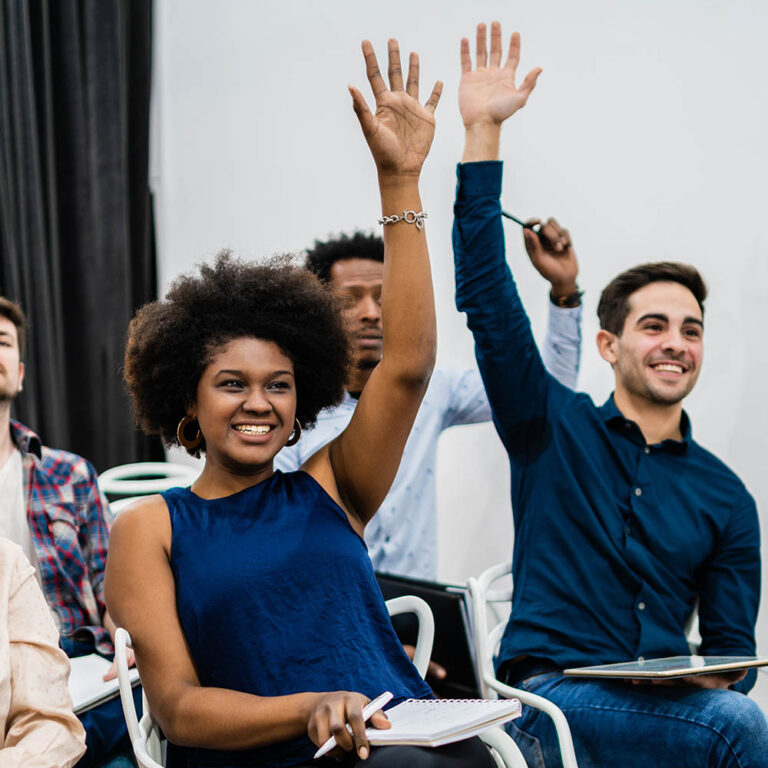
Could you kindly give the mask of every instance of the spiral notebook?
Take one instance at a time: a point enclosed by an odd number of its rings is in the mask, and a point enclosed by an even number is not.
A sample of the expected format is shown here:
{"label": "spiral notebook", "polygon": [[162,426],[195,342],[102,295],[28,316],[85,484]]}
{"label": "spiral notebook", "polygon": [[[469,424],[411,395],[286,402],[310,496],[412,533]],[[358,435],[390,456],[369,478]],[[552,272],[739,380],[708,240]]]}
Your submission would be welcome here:
{"label": "spiral notebook", "polygon": [[484,700],[478,699],[409,699],[385,711],[393,727],[386,730],[366,728],[366,736],[372,746],[405,745],[435,747],[469,738],[492,726],[501,724],[520,716],[522,707],[517,699]]}

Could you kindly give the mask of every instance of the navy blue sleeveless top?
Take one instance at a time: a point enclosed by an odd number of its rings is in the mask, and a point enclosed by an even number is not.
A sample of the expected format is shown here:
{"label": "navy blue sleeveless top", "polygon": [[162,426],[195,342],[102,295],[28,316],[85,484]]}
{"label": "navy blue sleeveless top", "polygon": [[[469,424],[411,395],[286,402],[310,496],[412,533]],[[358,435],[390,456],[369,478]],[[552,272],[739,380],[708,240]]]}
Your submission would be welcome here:
{"label": "navy blue sleeveless top", "polygon": [[[168,506],[172,528],[171,564],[176,584],[176,602],[182,628],[201,684],[265,696],[276,696],[308,691],[356,690],[372,698],[389,689],[397,699],[431,696],[431,691],[406,656],[394,631],[363,540],[354,532],[344,512],[309,474],[298,472],[284,474],[279,471],[265,481],[222,499],[204,500],[187,488],[171,488],[162,494]],[[169,745],[168,765],[176,767],[289,766],[310,759],[316,749],[307,736],[247,751],[181,750]]]}

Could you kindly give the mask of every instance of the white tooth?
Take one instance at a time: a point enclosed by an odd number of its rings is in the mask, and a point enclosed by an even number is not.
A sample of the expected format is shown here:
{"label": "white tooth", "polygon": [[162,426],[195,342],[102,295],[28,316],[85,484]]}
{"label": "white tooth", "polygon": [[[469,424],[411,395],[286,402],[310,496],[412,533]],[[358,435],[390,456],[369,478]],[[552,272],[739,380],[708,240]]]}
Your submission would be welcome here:
{"label": "white tooth", "polygon": [[266,434],[270,431],[270,427],[266,425],[238,425],[234,428],[238,431],[248,434],[254,434],[261,435]]}

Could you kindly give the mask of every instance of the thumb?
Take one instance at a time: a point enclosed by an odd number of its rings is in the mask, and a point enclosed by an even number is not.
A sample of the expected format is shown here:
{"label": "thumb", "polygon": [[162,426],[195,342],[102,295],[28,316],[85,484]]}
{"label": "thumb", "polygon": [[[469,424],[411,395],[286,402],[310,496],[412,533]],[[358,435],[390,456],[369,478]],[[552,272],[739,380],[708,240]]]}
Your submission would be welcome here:
{"label": "thumb", "polygon": [[358,89],[352,86],[347,86],[353,102],[353,108],[357,116],[364,134],[367,138],[374,131],[375,121],[374,117],[370,111],[364,98]]}
{"label": "thumb", "polygon": [[370,717],[368,722],[373,727],[379,729],[387,729],[391,728],[391,723],[383,710],[379,710]]}
{"label": "thumb", "polygon": [[524,242],[526,250],[531,260],[534,261],[538,256],[541,249],[541,242],[537,234],[532,230],[528,228],[523,228],[523,234]]}

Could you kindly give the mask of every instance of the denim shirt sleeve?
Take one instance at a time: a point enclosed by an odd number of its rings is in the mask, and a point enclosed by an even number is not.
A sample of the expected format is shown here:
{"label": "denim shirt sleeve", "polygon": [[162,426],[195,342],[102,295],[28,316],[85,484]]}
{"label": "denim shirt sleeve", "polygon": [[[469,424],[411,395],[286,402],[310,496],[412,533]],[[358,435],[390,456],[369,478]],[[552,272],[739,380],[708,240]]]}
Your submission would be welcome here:
{"label": "denim shirt sleeve", "polygon": [[[744,497],[737,502],[727,528],[721,534],[718,548],[707,565],[701,581],[699,607],[699,620],[702,643],[700,652],[705,655],[755,655],[755,642],[754,631],[759,605],[761,564],[760,559],[760,539],[757,509],[751,496],[744,489]],[[756,682],[756,671],[751,671],[744,680],[732,687],[746,694]]]}
{"label": "denim shirt sleeve", "polygon": [[500,198],[502,162],[491,161],[460,164],[457,169],[458,183],[454,210],[453,243],[455,263],[457,309],[466,313],[468,325],[474,336],[476,357],[493,411],[496,428],[512,460],[523,461],[539,449],[546,438],[548,405],[553,390],[564,390],[546,370],[532,333],[529,321],[505,258],[504,235],[502,228]]}

